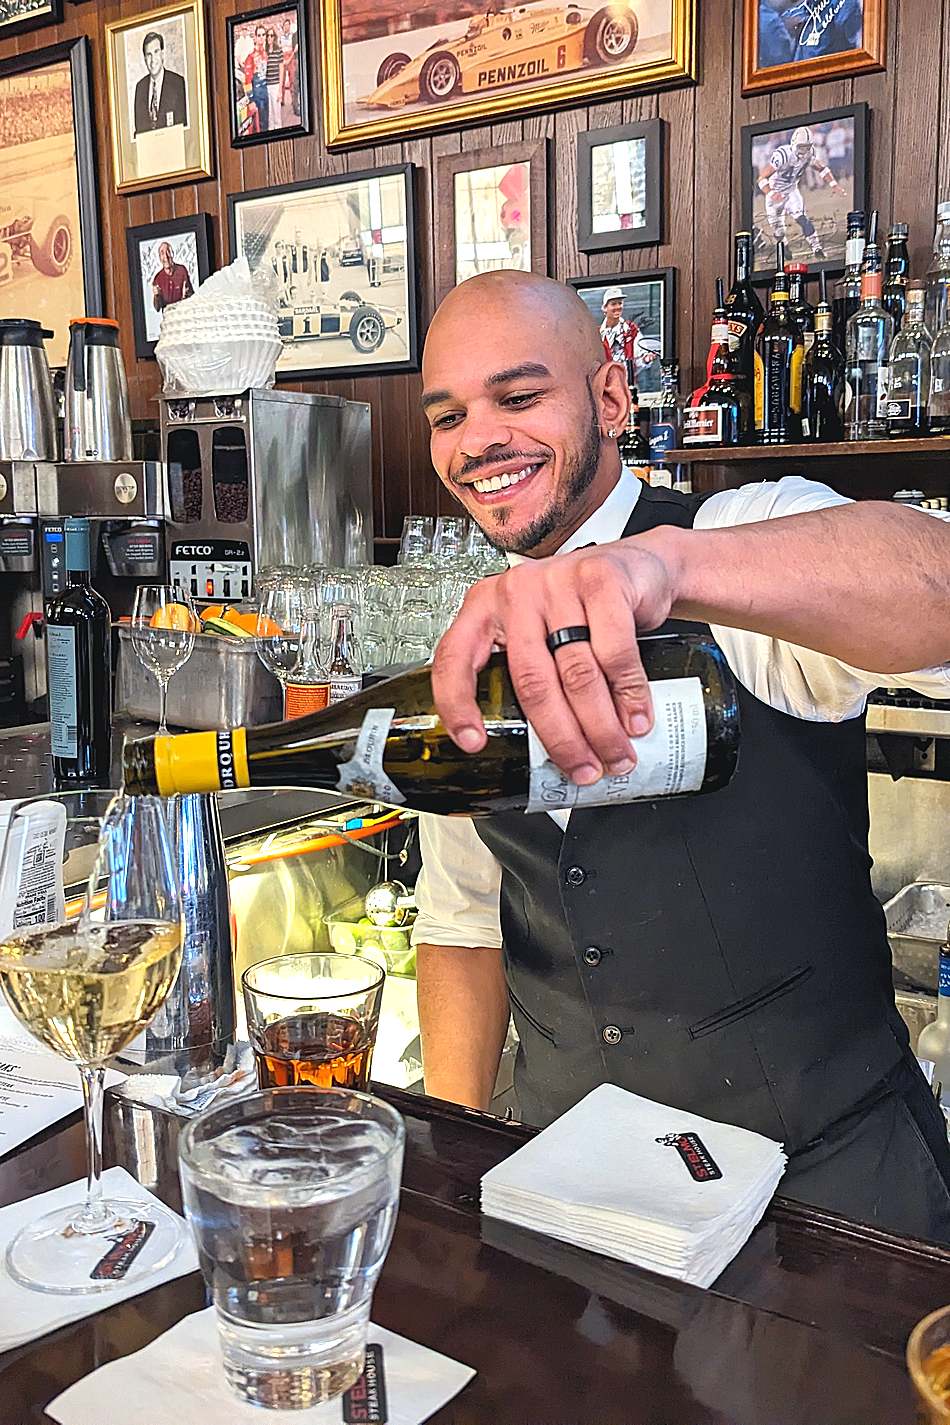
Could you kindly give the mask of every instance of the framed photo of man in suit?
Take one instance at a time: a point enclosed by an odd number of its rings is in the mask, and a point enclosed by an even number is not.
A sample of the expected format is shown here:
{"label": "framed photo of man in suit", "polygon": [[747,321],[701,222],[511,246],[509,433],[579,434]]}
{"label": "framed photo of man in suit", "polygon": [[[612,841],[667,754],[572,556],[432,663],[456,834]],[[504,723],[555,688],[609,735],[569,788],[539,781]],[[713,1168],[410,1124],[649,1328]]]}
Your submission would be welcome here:
{"label": "framed photo of man in suit", "polygon": [[106,25],[109,98],[115,185],[117,192],[130,192],[212,176],[205,28],[204,0],[185,0]]}

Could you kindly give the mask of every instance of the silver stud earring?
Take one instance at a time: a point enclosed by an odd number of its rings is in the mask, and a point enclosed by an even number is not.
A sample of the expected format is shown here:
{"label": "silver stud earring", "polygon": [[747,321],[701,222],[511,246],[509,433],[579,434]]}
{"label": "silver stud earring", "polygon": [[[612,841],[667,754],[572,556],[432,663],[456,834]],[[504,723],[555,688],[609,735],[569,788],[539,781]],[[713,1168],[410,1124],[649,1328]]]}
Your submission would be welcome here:
{"label": "silver stud earring", "polygon": [[612,427],[608,429],[607,434],[608,439],[616,439],[616,430]]}

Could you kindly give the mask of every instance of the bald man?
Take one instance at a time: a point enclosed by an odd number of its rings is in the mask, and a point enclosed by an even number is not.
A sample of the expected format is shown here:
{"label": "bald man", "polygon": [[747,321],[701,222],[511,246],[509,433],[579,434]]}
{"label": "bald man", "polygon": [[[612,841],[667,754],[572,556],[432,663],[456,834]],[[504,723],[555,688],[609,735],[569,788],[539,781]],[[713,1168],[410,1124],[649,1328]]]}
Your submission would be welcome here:
{"label": "bald man", "polygon": [[[950,531],[942,519],[889,505],[847,502],[827,487],[797,477],[696,497],[643,485],[622,467],[617,445],[630,401],[622,370],[604,357],[596,326],[574,292],[536,275],[501,272],[471,278],[444,300],[427,336],[422,376],[433,463],[442,481],[509,558],[510,570],[475,587],[436,653],[433,678],[439,712],[459,746],[477,754],[486,737],[473,695],[474,675],[497,643],[505,648],[521,704],[551,755],[578,784],[630,768],[652,716],[636,635],[698,626],[712,633],[738,679],[743,749],[732,785],[715,795],[535,816],[503,815],[472,821],[423,817],[417,943],[420,1015],[428,1092],[481,1108],[490,1104],[510,1010],[520,1038],[514,1076],[518,1111],[528,1122],[544,1125],[604,1080],[669,1104],[746,1126],[785,1143],[790,1159],[784,1193],[894,1230],[950,1242],[950,1160],[944,1121],[917,1066],[895,1007],[884,919],[870,886],[864,709],[868,692],[882,682],[950,697]],[[587,628],[588,638],[548,652],[546,637],[563,627]]]}

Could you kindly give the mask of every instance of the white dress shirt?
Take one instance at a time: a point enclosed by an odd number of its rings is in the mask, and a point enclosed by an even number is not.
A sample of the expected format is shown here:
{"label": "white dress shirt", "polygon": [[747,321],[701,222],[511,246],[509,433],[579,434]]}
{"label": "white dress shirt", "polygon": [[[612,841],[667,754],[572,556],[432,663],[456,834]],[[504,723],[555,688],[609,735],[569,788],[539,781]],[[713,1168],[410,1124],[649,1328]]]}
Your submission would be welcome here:
{"label": "white dress shirt", "polygon": [[[715,625],[710,628],[737,680],[758,699],[784,713],[810,721],[839,722],[861,715],[870,692],[881,685],[907,687],[935,699],[950,698],[950,665],[902,674],[880,674],[859,670],[829,656],[762,634]],[[422,867],[415,891],[419,912],[412,942],[464,947],[497,947],[503,944],[498,910],[502,868],[477,835],[470,819],[423,815],[419,818]],[[796,475],[773,482],[760,482],[714,494],[698,508],[694,529],[724,528],[851,503],[827,486]],[[619,540],[641,493],[641,482],[626,469],[617,484],[596,512],[565,542],[554,557],[587,545]],[[563,827],[570,813],[554,814]],[[925,511],[936,517],[950,520],[946,512]],[[523,556],[510,555],[509,564],[521,563]]]}

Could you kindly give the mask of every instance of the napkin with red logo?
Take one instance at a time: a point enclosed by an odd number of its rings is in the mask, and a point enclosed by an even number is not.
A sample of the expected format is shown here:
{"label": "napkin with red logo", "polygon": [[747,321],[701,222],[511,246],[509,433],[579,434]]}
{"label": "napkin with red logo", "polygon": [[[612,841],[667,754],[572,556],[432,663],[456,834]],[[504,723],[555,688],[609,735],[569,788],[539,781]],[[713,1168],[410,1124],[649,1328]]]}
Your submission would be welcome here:
{"label": "napkin with red logo", "polygon": [[518,1151],[484,1175],[481,1185],[481,1209],[488,1215],[701,1286],[709,1286],[743,1246],[775,1192],[787,1162],[781,1144],[750,1131],[651,1101],[609,1083],[598,1087]]}

